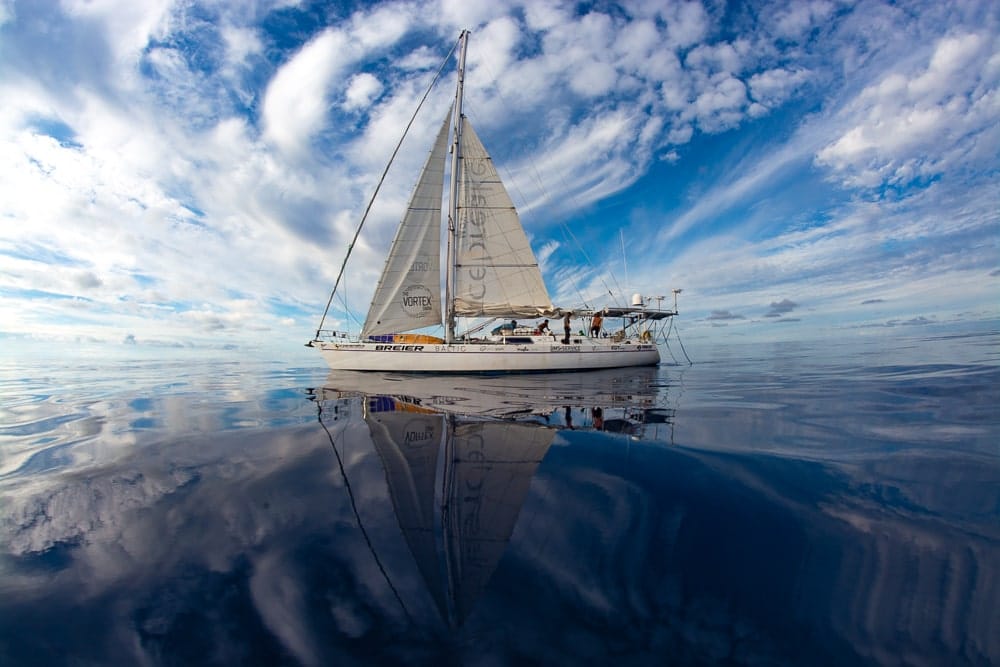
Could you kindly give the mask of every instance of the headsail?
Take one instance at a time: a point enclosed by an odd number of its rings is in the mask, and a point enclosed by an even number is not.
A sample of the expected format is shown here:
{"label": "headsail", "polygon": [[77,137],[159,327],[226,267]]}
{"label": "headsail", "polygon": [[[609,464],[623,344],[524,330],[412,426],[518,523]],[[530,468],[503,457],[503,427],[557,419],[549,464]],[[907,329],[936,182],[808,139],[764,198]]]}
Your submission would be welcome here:
{"label": "headsail", "polygon": [[461,161],[458,177],[458,223],[455,259],[455,315],[470,317],[498,317],[513,316],[531,317],[552,312],[553,307],[542,278],[538,263],[522,227],[516,210],[494,167],[492,160],[467,119],[462,125],[461,144]]}
{"label": "headsail", "polygon": [[410,200],[409,205],[399,226],[374,295],[362,332],[363,337],[378,334],[404,332],[441,323],[440,270],[440,249],[441,207],[445,160],[447,154],[450,112],[445,119]]}

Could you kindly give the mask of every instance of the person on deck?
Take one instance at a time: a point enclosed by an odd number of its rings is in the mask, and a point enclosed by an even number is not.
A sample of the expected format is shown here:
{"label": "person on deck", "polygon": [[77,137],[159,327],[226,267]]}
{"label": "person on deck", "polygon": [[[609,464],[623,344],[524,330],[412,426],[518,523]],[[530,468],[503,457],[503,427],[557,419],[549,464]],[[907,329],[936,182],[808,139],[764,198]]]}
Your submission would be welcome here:
{"label": "person on deck", "polygon": [[551,333],[549,326],[549,322],[546,318],[537,328],[537,332],[539,335],[547,333]]}
{"label": "person on deck", "polygon": [[601,329],[603,319],[601,313],[599,312],[594,314],[591,325],[590,330],[590,337],[599,337]]}
{"label": "person on deck", "polygon": [[566,311],[564,315],[564,326],[565,336],[563,340],[563,344],[570,344],[571,326],[570,322],[572,311]]}

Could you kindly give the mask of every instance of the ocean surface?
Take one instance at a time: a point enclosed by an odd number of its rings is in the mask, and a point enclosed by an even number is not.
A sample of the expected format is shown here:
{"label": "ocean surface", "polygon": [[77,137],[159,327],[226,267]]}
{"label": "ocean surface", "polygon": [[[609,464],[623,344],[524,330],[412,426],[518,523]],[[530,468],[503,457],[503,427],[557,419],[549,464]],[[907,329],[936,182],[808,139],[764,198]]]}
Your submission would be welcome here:
{"label": "ocean surface", "polygon": [[657,368],[546,375],[455,377],[328,373],[319,362],[296,369],[273,363],[195,360],[8,359],[0,363],[0,665],[642,665],[683,664],[856,665],[1000,665],[1000,333],[985,333],[693,348],[694,365],[667,363]]}

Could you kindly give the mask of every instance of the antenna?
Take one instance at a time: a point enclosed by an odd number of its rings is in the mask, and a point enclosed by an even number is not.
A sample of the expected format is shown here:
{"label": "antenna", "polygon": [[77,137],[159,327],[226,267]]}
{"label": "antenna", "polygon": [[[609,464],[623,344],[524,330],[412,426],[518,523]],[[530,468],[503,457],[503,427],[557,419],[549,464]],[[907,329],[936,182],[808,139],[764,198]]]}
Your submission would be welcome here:
{"label": "antenna", "polygon": [[627,265],[627,260],[625,250],[623,231],[622,229],[619,230],[620,236],[620,242],[622,254],[625,281],[626,285],[626,289],[628,289],[630,285],[628,274]]}

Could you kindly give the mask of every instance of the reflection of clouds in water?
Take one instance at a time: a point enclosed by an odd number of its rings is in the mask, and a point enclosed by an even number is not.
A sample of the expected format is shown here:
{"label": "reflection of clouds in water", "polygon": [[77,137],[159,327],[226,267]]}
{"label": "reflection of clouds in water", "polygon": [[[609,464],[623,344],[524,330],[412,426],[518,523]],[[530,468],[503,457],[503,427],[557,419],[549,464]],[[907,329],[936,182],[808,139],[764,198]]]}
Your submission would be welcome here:
{"label": "reflection of clouds in water", "polygon": [[[548,505],[519,527],[518,564],[538,570],[533,576],[553,590],[538,598],[562,601],[538,614],[540,620],[569,616],[576,627],[606,627],[605,633],[586,640],[560,631],[559,621],[523,628],[532,635],[531,645],[545,648],[551,660],[571,656],[585,662],[611,651],[658,661],[668,656],[681,662],[716,662],[740,656],[740,661],[775,660],[783,655],[766,629],[757,628],[753,607],[704,588],[699,576],[727,580],[725,572],[703,571],[691,562],[726,563],[728,558],[718,555],[732,548],[732,522],[767,506],[759,500],[742,509],[714,496],[714,491],[725,491],[728,484],[684,455],[633,445],[626,451],[624,443],[614,442],[615,450],[597,451],[610,443],[594,442],[591,450],[559,451],[558,472],[547,466],[537,481],[539,502]],[[734,519],[715,515],[724,508],[741,516]],[[571,544],[576,556],[568,566],[566,546]],[[674,491],[657,491],[658,487],[672,487]],[[690,553],[704,548],[717,552]],[[649,474],[638,473],[648,465]]]}
{"label": "reflection of clouds in water", "polygon": [[284,369],[268,372],[268,364],[229,364],[218,362],[195,367],[205,375],[193,375],[190,362],[137,361],[80,366],[78,359],[71,363],[50,361],[54,365],[6,363],[0,366],[0,436],[10,436],[0,453],[0,475],[32,475],[55,468],[76,470],[118,457],[137,445],[155,440],[156,434],[168,439],[268,426],[275,427],[314,422],[314,408],[304,401],[305,392],[297,388],[275,389],[268,382],[283,378],[290,387],[301,387],[304,379]]}
{"label": "reflection of clouds in water", "polygon": [[[996,501],[998,491],[975,483],[952,502],[963,509],[955,517],[941,516],[920,505],[909,509],[879,500],[867,502],[854,491],[868,482],[850,477],[850,470],[800,461],[676,451],[654,453],[633,444],[631,468],[620,479],[606,473],[626,457],[602,457],[599,465],[574,466],[572,461],[551,461],[536,480],[548,522],[527,522],[519,526],[517,564],[537,570],[532,576],[554,589],[541,598],[573,602],[546,611],[556,617],[569,614],[578,626],[607,624],[624,646],[641,647],[682,660],[815,661],[813,650],[822,650],[829,661],[887,661],[888,651],[927,656],[931,662],[947,662],[955,655],[974,663],[1000,654],[994,633],[1000,557],[998,529],[981,536],[982,520],[963,525],[964,509]],[[541,644],[548,635],[553,656],[579,655],[576,640],[560,645],[558,627],[524,627]],[[925,460],[936,473],[948,474],[949,465]],[[578,556],[568,567],[564,545],[572,545]]]}
{"label": "reflection of clouds in water", "polygon": [[5,609],[31,612],[53,598],[61,602],[45,609],[54,625],[85,608],[108,657],[138,663],[197,649],[237,662],[250,648],[273,663],[292,656],[304,665],[367,658],[398,661],[454,651],[466,662],[529,655],[540,662],[590,661],[615,655],[633,660],[811,662],[819,649],[830,662],[887,661],[892,655],[923,655],[931,662],[956,657],[980,663],[1000,655],[992,630],[996,620],[998,535],[989,510],[997,504],[996,463],[956,452],[947,458],[913,454],[832,462],[674,448],[582,431],[562,431],[536,471],[510,541],[490,582],[462,626],[448,636],[393,514],[385,472],[358,411],[345,410],[331,427],[377,562],[360,532],[326,433],[317,426],[180,438],[123,449],[79,472],[60,471],[6,482],[0,542],[9,559],[2,585]]}
{"label": "reflection of clouds in water", "polygon": [[[371,554],[359,538],[325,432],[312,427],[276,435],[272,432],[207,441],[199,439],[151,445],[130,451],[115,461],[75,474],[58,473],[6,491],[6,512],[1,523],[3,550],[21,566],[6,575],[7,602],[28,605],[54,595],[71,605],[86,604],[90,614],[107,618],[106,632],[120,632],[121,614],[144,616],[136,637],[119,637],[113,651],[133,655],[138,646],[170,640],[190,616],[210,616],[226,606],[226,599],[200,599],[218,577],[233,578],[236,586],[246,588],[260,618],[286,648],[305,664],[318,664],[324,653],[318,646],[327,641],[308,620],[317,611],[303,557],[321,560],[310,567],[331,568],[353,581]],[[368,508],[385,507],[384,478],[371,450],[358,446],[357,437],[367,438],[367,429],[357,423],[341,435],[348,451],[359,503]],[[339,628],[363,632],[364,624],[349,614],[359,595],[367,596],[364,586],[353,583],[340,589],[351,593],[341,601],[335,591],[325,591],[327,608],[337,610]],[[44,588],[30,586],[57,552],[62,555],[53,577],[47,579]],[[386,524],[375,536],[385,541]],[[377,608],[389,600],[366,602]]]}
{"label": "reflection of clouds in water", "polygon": [[255,606],[266,626],[301,663],[307,665],[319,664],[320,652],[307,622],[308,618],[301,581],[288,571],[287,556],[282,550],[275,549],[255,559],[249,586]]}

